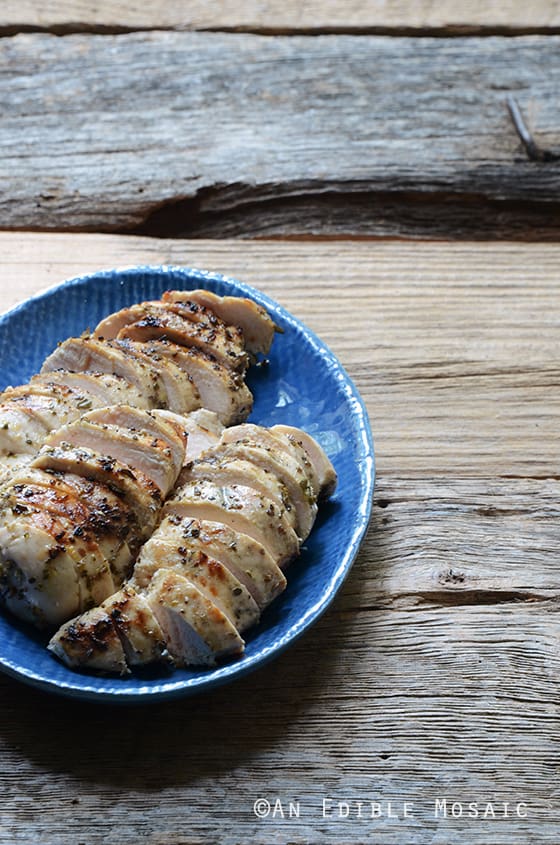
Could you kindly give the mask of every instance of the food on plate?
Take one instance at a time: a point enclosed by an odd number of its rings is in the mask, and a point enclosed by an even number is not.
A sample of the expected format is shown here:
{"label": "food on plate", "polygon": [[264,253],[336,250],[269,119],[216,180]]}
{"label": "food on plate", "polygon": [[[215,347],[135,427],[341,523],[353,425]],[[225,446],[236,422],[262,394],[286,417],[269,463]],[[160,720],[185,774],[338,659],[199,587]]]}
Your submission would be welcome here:
{"label": "food on plate", "polygon": [[[122,404],[146,410],[160,407],[184,415],[201,408],[215,412],[223,426],[245,421],[252,408],[252,396],[244,380],[248,365],[257,353],[268,351],[274,334],[274,324],[263,308],[244,298],[220,297],[205,291],[168,291],[160,301],[138,304],[122,310],[101,321],[94,332],[65,340],[46,359],[39,374],[32,377],[28,384],[7,388],[0,396],[0,481],[5,479],[15,456],[34,455],[49,433],[77,419],[88,410]],[[230,319],[239,319],[240,323],[229,323]],[[215,313],[208,302],[216,306]]]}
{"label": "food on plate", "polygon": [[93,411],[51,434],[35,457],[0,490],[0,598],[14,614],[43,628],[51,627],[110,596],[129,574],[132,562],[141,544],[155,528],[163,502],[175,483],[184,461],[187,436],[178,419],[174,424],[168,417],[158,418],[157,413],[122,406]]}
{"label": "food on plate", "polygon": [[[258,621],[262,610],[286,587],[285,567],[293,560],[310,531],[317,511],[315,500],[333,492],[337,477],[329,460],[318,444],[298,429],[275,433],[260,426],[250,425],[224,430],[218,441],[184,466],[178,486],[163,506],[164,519],[141,548],[131,578],[123,589],[103,602],[103,613],[90,611],[64,624],[48,643],[51,651],[69,666],[123,675],[140,665],[162,664],[169,666],[214,665],[222,659],[243,653],[242,633]],[[128,613],[126,631],[122,627],[121,608],[132,603],[133,608],[147,607],[159,624],[146,623],[147,616],[139,611],[135,617]],[[135,631],[142,644],[130,657],[130,637]],[[222,458],[233,443],[240,447],[231,461]],[[303,490],[307,507],[303,518],[298,512]],[[108,644],[103,655],[99,650],[99,630]],[[267,465],[262,453],[274,457]]]}
{"label": "food on plate", "polygon": [[262,612],[286,587],[285,567],[297,556],[316,519],[319,501],[334,493],[337,475],[324,451],[309,434],[289,426],[264,427],[245,422],[252,408],[252,397],[244,378],[249,365],[269,350],[276,328],[266,311],[250,300],[199,291],[165,291],[161,299],[129,306],[103,319],[93,332],[64,340],[46,359],[41,370],[25,385],[6,388],[0,399],[0,601],[18,617],[48,631],[58,627],[47,647],[71,668],[123,675],[141,666],[209,666],[244,652],[243,633],[258,622]]}

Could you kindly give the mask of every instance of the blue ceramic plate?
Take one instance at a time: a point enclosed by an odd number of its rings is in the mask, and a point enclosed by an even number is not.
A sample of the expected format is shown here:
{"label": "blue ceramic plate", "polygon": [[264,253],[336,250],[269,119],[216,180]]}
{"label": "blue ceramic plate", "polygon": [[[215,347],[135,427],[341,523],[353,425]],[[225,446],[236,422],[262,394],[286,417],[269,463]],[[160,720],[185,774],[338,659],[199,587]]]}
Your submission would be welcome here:
{"label": "blue ceramic plate", "polygon": [[320,509],[319,517],[299,559],[290,567],[288,588],[264,613],[259,625],[247,632],[244,657],[211,670],[181,670],[151,678],[107,678],[71,671],[55,660],[45,648],[45,639],[26,626],[0,613],[0,669],[36,687],[78,698],[122,702],[168,699],[196,692],[229,681],[261,665],[285,648],[315,622],[333,599],[352,564],[369,521],[374,481],[374,451],[367,413],[358,392],[336,358],[316,336],[280,306],[256,290],[228,278],[198,270],[164,266],[111,270],[73,279],[27,301],[0,317],[0,387],[25,382],[35,373],[58,342],[94,327],[102,317],[127,305],[160,296],[164,290],[204,287],[217,293],[247,296],[264,306],[284,333],[276,336],[267,366],[252,368],[247,381],[256,398],[251,420],[269,426],[280,422],[301,427],[317,438],[332,459],[340,480],[334,499]]}

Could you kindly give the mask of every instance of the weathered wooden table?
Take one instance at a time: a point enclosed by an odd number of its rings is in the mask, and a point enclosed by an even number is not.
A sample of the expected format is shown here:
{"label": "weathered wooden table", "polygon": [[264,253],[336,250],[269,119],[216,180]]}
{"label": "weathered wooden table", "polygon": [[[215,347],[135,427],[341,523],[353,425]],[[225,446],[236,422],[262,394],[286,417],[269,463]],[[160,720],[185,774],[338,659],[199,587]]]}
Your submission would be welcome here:
{"label": "weathered wooden table", "polygon": [[[2,309],[77,272],[124,264],[170,262],[227,272],[271,294],[324,338],[353,376],[367,403],[375,436],[378,474],[373,517],[366,541],[342,592],[318,625],[274,663],[234,684],[191,699],[139,708],[85,705],[47,696],[0,675],[0,842],[51,845],[242,843],[420,843],[558,843],[560,836],[558,780],[560,657],[559,300],[560,168],[553,155],[560,150],[560,15],[555,3],[312,2],[159,3],[4,0],[0,16],[0,257]],[[508,92],[515,96],[540,148],[553,152],[548,162],[528,159],[504,106]]]}

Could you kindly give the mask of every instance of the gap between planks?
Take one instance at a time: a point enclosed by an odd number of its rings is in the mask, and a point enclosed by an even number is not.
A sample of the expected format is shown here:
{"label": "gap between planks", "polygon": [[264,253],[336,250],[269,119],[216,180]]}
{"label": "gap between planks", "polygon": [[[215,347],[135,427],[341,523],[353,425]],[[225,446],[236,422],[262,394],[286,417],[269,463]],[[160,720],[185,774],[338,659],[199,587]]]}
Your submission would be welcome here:
{"label": "gap between planks", "polygon": [[113,33],[152,29],[180,29],[230,31],[282,34],[320,34],[333,32],[373,34],[449,35],[470,33],[507,35],[560,32],[560,13],[554,4],[541,0],[528,4],[519,0],[467,0],[461,3],[451,0],[436,3],[420,0],[412,4],[401,0],[391,0],[381,3],[370,0],[312,0],[303,4],[290,0],[225,0],[210,3],[203,0],[193,0],[187,5],[179,0],[157,0],[148,4],[139,0],[52,0],[47,4],[39,4],[31,0],[4,0],[0,13],[0,31],[11,34],[21,30],[45,31],[58,33],[83,32]]}

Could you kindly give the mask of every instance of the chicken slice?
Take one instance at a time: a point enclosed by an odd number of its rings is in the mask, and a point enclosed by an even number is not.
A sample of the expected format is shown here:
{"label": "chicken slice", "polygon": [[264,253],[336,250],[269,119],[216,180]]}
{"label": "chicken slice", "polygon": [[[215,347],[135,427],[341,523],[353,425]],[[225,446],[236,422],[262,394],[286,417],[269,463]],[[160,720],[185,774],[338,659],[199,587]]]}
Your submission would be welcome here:
{"label": "chicken slice", "polygon": [[154,576],[145,596],[159,623],[166,639],[169,652],[177,666],[203,665],[212,666],[219,660],[231,656],[241,654],[244,647],[244,642],[228,617],[189,580],[176,572],[166,569],[160,569]]}
{"label": "chicken slice", "polygon": [[201,401],[199,392],[190,376],[170,359],[159,353],[156,345],[149,343],[141,343],[128,340],[114,340],[114,345],[139,362],[150,368],[159,380],[159,394],[166,397],[165,402],[162,406],[180,414],[184,414],[201,407]]}
{"label": "chicken slice", "polygon": [[315,493],[319,499],[329,498],[335,492],[337,484],[337,475],[330,460],[324,451],[314,438],[301,429],[285,425],[276,425],[269,429],[271,433],[278,437],[284,438],[293,446],[298,446],[305,451],[314,471],[315,487]]}
{"label": "chicken slice", "polygon": [[114,374],[130,382],[144,395],[150,407],[165,407],[167,399],[162,381],[152,367],[128,354],[121,345],[107,341],[101,341],[92,337],[84,336],[77,338],[70,338],[59,345],[44,362],[41,372],[45,373],[62,369],[77,372],[93,372]]}
{"label": "chicken slice", "polygon": [[24,408],[40,422],[48,432],[76,419],[88,409],[95,407],[100,407],[102,403],[88,395],[74,390],[65,385],[53,383],[39,384],[33,381],[28,384],[6,389],[2,395],[0,408],[5,402]]}
{"label": "chicken slice", "polygon": [[102,607],[95,607],[80,616],[65,623],[49,641],[47,648],[69,667],[76,669],[84,668],[110,674],[118,674],[122,676],[130,674],[122,642],[107,610]]}
{"label": "chicken slice", "polygon": [[283,508],[278,507],[273,501],[249,487],[238,485],[223,487],[208,481],[187,484],[177,490],[172,499],[168,500],[164,507],[164,513],[222,522],[234,529],[248,535],[263,545],[279,565],[285,565],[299,553],[299,539],[290,525]]}
{"label": "chicken slice", "polygon": [[61,520],[65,520],[65,529],[80,555],[99,553],[108,563],[116,589],[130,575],[131,564],[137,550],[137,542],[134,536],[137,531],[130,508],[105,486],[69,473],[54,474],[30,467],[17,473],[2,493],[3,498],[10,497],[22,507],[29,506],[43,509]]}
{"label": "chicken slice", "polygon": [[123,589],[104,601],[101,607],[108,614],[123,645],[127,666],[132,667],[148,665],[155,663],[170,664],[170,659],[164,635],[158,622],[150,606],[143,595],[140,594],[128,583]]}
{"label": "chicken slice", "polygon": [[196,348],[207,354],[211,355],[224,366],[244,373],[248,365],[248,357],[243,347],[243,339],[235,330],[231,331],[219,321],[194,321],[182,314],[183,308],[178,304],[155,301],[134,305],[108,317],[99,324],[95,331],[95,336],[101,339],[125,339],[143,342],[165,338],[181,346]]}
{"label": "chicken slice", "polygon": [[157,440],[162,440],[170,451],[170,455],[176,476],[184,463],[188,436],[185,418],[172,412],[158,409],[150,412],[145,412],[129,406],[122,405],[102,409],[85,414],[82,419],[87,422],[103,425],[107,424],[129,430],[133,433],[138,433],[149,435]]}
{"label": "chicken slice", "polygon": [[14,515],[9,507],[4,507],[0,513],[0,599],[7,608],[19,618],[31,623],[40,628],[54,627],[80,612],[80,592],[78,575],[73,558],[52,534],[29,520],[23,520]]}
{"label": "chicken slice", "polygon": [[[236,531],[222,523],[202,520],[171,514],[160,523],[158,533],[166,536],[171,541],[192,551],[198,551],[222,563],[245,585],[261,610],[282,592],[286,586],[286,578],[264,546],[246,534]],[[138,577],[135,566],[134,578]]]}
{"label": "chicken slice", "polygon": [[186,577],[224,613],[240,632],[254,624],[258,621],[260,614],[258,606],[245,586],[229,569],[203,552],[191,550],[185,545],[177,545],[172,538],[168,539],[164,528],[157,530],[142,548],[140,555],[135,565],[132,584],[141,588],[147,587],[155,573],[162,568],[173,570]]}
{"label": "chicken slice", "polygon": [[93,450],[64,444],[57,446],[45,444],[32,462],[32,466],[41,469],[72,473],[94,481],[99,481],[122,496],[135,515],[135,523],[139,526],[140,536],[145,538],[151,534],[156,526],[162,502],[161,490],[146,476],[115,459],[101,456]]}
{"label": "chicken slice", "polygon": [[227,429],[222,436],[220,444],[204,456],[205,461],[210,458],[219,464],[234,459],[247,460],[262,471],[267,471],[283,485],[287,495],[284,500],[290,503],[290,513],[295,524],[295,529],[302,541],[309,535],[317,514],[316,498],[308,478],[301,466],[289,452],[263,445],[264,439],[260,438],[261,442],[256,442],[250,437],[238,441],[234,439],[230,442]]}
{"label": "chicken slice", "polygon": [[253,402],[252,395],[239,374],[232,372],[211,357],[194,348],[182,348],[176,344],[163,340],[150,345],[157,346],[158,354],[170,359],[191,377],[199,393],[202,407],[216,413],[223,425],[230,425],[245,420],[251,411]]}
{"label": "chicken slice", "polygon": [[48,430],[29,407],[20,403],[8,401],[0,405],[0,453],[9,454],[33,454],[37,449],[37,445],[43,442],[47,434]]}
{"label": "chicken slice", "polygon": [[[159,421],[147,412],[126,407],[102,409],[85,415],[77,421],[52,432],[44,443],[50,446],[60,446],[67,444],[78,448],[82,447],[96,452],[105,459],[114,459],[146,477],[157,487],[164,498],[174,485],[184,458],[184,443],[167,421]],[[135,425],[134,429],[112,423],[116,419],[122,419]],[[139,425],[144,425],[147,431],[140,430]]]}
{"label": "chicken slice", "polygon": [[167,303],[194,303],[211,311],[227,325],[239,327],[243,333],[246,349],[253,354],[261,353],[266,354],[270,349],[276,327],[264,308],[247,298],[228,296],[221,297],[207,290],[195,290],[193,291],[167,291],[162,295],[162,300]]}
{"label": "chicken slice", "polygon": [[33,455],[29,453],[25,454],[21,454],[0,455],[0,487],[10,481],[14,475],[30,463],[33,459]]}
{"label": "chicken slice", "polygon": [[159,418],[167,419],[180,425],[187,435],[187,447],[184,463],[189,462],[197,458],[203,452],[217,444],[224,428],[218,417],[214,412],[201,408],[184,417],[178,418],[167,410],[159,409],[152,411],[153,415]]}
{"label": "chicken slice", "polygon": [[84,404],[83,412],[89,410],[95,406],[99,407],[112,405],[125,404],[136,408],[147,409],[151,407],[147,397],[134,384],[120,376],[104,372],[71,372],[67,370],[56,370],[36,375],[31,379],[30,384],[44,385],[61,384],[86,396],[94,398],[95,402],[89,408]]}
{"label": "chicken slice", "polygon": [[93,533],[87,526],[88,511],[78,499],[70,500],[66,492],[50,486],[46,487],[29,482],[14,482],[2,491],[1,502],[9,517],[17,521],[23,526],[29,524],[31,530],[36,527],[49,533],[74,561],[79,580],[80,598],[80,609],[86,609],[101,602],[115,591],[119,585],[114,581],[108,559],[100,548]]}
{"label": "chicken slice", "polygon": [[222,486],[243,485],[250,487],[271,499],[281,508],[285,510],[287,519],[292,527],[297,531],[298,526],[295,509],[292,505],[286,486],[279,480],[278,476],[267,467],[262,468],[252,460],[251,456],[240,452],[239,456],[226,454],[229,447],[218,447],[208,451],[196,461],[187,464],[179,476],[178,485],[182,486],[188,482],[194,482],[202,480],[211,481]]}

